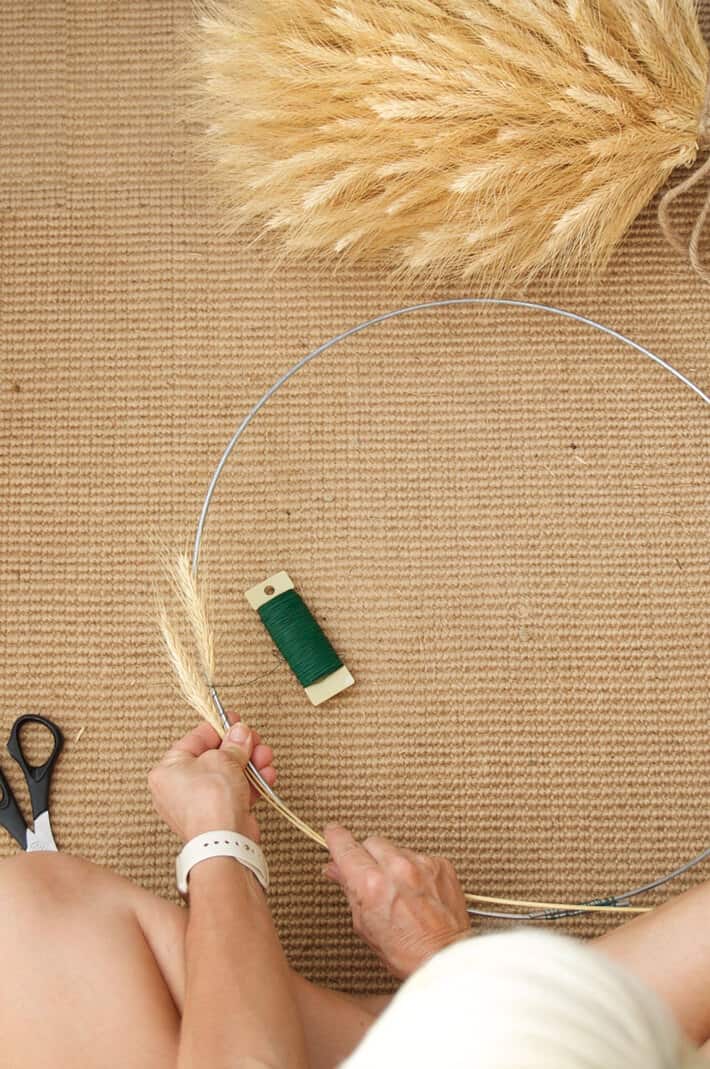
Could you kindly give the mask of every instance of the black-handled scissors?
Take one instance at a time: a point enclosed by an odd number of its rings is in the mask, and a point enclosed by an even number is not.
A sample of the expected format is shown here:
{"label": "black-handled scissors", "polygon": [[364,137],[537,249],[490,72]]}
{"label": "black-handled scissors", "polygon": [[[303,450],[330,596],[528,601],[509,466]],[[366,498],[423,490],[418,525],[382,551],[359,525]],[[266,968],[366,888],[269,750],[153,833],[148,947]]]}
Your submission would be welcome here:
{"label": "black-handled scissors", "polygon": [[[64,738],[58,726],[46,718],[33,714],[27,714],[18,718],[13,724],[7,745],[8,751],[23,772],[30,796],[34,826],[32,829],[27,826],[6,779],[0,769],[0,825],[8,831],[23,849],[29,852],[42,851],[57,851],[49,816],[49,794],[53,767],[62,749]],[[47,729],[53,737],[53,749],[46,761],[38,766],[31,765],[26,758],[21,745],[20,730],[26,723],[35,723]]]}

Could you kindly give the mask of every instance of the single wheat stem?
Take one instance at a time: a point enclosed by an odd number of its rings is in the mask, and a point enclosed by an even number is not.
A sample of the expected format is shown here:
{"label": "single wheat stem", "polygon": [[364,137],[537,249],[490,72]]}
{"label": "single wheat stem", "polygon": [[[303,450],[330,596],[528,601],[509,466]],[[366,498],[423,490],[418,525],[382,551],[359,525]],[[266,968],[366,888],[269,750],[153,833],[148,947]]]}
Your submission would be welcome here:
{"label": "single wheat stem", "polygon": [[599,912],[604,913],[615,912],[629,914],[640,914],[653,911],[648,907],[607,906],[595,905],[582,905],[535,902],[527,900],[522,900],[503,898],[496,898],[465,893],[467,901],[485,904],[491,904],[550,910],[570,910],[588,912]]}

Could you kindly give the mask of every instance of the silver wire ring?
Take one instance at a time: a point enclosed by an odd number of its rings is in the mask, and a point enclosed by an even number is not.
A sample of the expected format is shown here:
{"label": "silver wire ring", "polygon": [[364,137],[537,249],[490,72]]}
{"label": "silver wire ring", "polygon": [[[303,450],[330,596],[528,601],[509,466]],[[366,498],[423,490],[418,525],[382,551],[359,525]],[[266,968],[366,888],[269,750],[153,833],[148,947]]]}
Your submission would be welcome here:
{"label": "silver wire ring", "polygon": [[[588,317],[550,305],[517,299],[480,297],[476,298],[453,298],[424,302],[387,312],[360,323],[332,337],[301,358],[282,374],[249,411],[231,437],[213,473],[203,503],[195,536],[192,554],[192,576],[197,576],[206,519],[217,483],[229,457],[248,426],[268,400],[299,371],[314,359],[338,343],[370,327],[394,318],[433,308],[461,305],[485,305],[506,306],[547,313],[583,324],[619,341],[653,361],[692,391],[706,404],[710,405],[710,396],[691,380],[655,353],[623,334]],[[666,875],[621,894],[590,900],[580,905],[624,905],[632,898],[657,888],[677,878],[710,856],[710,846],[692,859]],[[579,915],[583,910],[548,910],[523,913],[508,913],[479,910],[469,906],[469,914],[478,916],[512,920],[550,920]],[[266,782],[255,767],[250,763],[250,769],[264,791],[278,803],[282,800]],[[213,701],[224,718],[224,709],[215,688],[211,688]]]}

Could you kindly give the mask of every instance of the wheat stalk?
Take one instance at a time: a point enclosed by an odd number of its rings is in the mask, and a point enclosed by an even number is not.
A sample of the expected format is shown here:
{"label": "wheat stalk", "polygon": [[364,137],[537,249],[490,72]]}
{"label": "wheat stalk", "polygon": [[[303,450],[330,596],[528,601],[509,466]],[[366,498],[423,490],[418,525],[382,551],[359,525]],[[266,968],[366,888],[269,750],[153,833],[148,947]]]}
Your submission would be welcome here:
{"label": "wheat stalk", "polygon": [[190,555],[182,552],[168,569],[176,593],[192,635],[203,676],[208,686],[214,686],[215,661],[213,633],[208,612],[208,586],[206,580],[193,574]]}
{"label": "wheat stalk", "polygon": [[210,696],[209,687],[195,662],[186,649],[179,635],[176,627],[165,605],[161,604],[158,607],[159,625],[164,645],[176,678],[180,693],[186,702],[202,717],[215,728],[221,736],[225,733]]}
{"label": "wheat stalk", "polygon": [[227,232],[248,224],[281,236],[285,252],[303,255],[326,251],[351,259],[384,256],[404,274],[475,280],[484,287],[527,281],[539,272],[601,269],[641,209],[678,166],[693,164],[699,148],[699,127],[709,63],[692,0],[365,0],[235,0],[201,4],[197,27],[188,37],[189,58],[183,73],[189,84],[187,114],[206,129],[199,149],[210,188],[217,188]]}

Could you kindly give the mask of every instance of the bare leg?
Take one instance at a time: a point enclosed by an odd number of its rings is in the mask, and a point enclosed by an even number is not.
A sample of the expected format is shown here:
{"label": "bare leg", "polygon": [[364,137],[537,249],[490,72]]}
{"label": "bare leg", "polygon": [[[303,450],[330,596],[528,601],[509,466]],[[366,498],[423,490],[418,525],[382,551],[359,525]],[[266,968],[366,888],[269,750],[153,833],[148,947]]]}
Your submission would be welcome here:
{"label": "bare leg", "polygon": [[710,883],[705,883],[671,900],[649,914],[641,915],[590,944],[635,974],[659,995],[671,1009],[684,1032],[697,1046],[706,1043],[710,1037]]}
{"label": "bare leg", "polygon": [[76,858],[36,854],[8,859],[0,867],[0,945],[2,949],[3,981],[0,997],[0,1034],[2,1038],[2,1061],[5,1069],[22,1069],[30,1064],[42,1069],[69,1069],[78,1065],[90,1069],[112,1069],[119,1064],[127,1069],[167,1069],[175,1065],[180,1019],[170,988],[136,918],[130,894],[125,893],[123,881]]}
{"label": "bare leg", "polygon": [[[111,871],[67,855],[32,854],[15,857],[0,863],[0,942],[4,979],[0,992],[0,1028],[3,1069],[51,1069],[115,1069],[166,1069],[175,1065],[184,989],[183,943],[188,912],[152,895]],[[384,999],[360,1000],[315,986],[293,972],[294,990],[304,1023],[313,1069],[331,1069],[352,1051],[386,1003]]]}
{"label": "bare leg", "polygon": [[[184,987],[183,944],[187,913],[108,871],[71,856],[35,854],[15,857],[0,863],[0,941],[4,981],[0,990],[0,1033],[3,1038],[3,1069],[72,1069],[79,1064],[84,1069],[166,1069],[175,1065]],[[710,1039],[710,882],[670,901],[652,913],[638,918],[589,944],[638,976],[669,1005],[686,1034],[699,1046]],[[331,1069],[351,1052],[389,1000],[384,997],[358,999],[318,987],[294,973],[293,980],[314,1069]]]}
{"label": "bare leg", "polygon": [[294,972],[295,991],[306,1036],[309,1064],[314,1069],[331,1069],[339,1064],[354,1050],[374,1021],[390,1002],[392,996],[352,996],[315,985]]}

